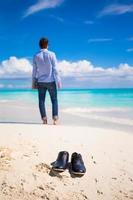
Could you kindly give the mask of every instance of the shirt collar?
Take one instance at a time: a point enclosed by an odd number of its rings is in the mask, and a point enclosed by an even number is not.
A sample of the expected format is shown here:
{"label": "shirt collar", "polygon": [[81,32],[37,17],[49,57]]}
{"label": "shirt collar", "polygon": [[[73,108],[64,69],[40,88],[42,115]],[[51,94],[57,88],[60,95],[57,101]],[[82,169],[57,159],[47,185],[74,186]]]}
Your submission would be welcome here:
{"label": "shirt collar", "polygon": [[48,49],[40,49],[40,51],[48,51]]}

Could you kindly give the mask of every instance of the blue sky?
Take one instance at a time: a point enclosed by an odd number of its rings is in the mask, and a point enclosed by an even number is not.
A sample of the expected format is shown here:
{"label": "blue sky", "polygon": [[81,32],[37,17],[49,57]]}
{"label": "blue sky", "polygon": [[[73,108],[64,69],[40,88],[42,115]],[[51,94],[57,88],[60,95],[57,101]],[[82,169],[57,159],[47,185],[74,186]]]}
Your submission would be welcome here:
{"label": "blue sky", "polygon": [[[122,63],[128,64],[132,71],[133,61],[133,1],[129,0],[77,0],[25,0],[21,1],[15,0],[5,0],[0,2],[0,63],[6,61],[13,56],[19,59],[24,58],[30,61],[32,57],[38,50],[38,41],[40,37],[44,36],[48,37],[50,42],[49,49],[55,51],[59,61],[65,60],[69,62],[76,62],[86,60],[92,63],[94,67],[102,67],[103,69],[116,68]],[[0,64],[0,68],[2,68],[4,64]]]}
{"label": "blue sky", "polygon": [[38,0],[25,0],[21,1],[13,0],[6,0],[4,1],[0,1],[0,51],[0,60],[6,59],[10,56],[25,57],[31,57],[38,49],[38,41],[41,36],[47,36],[50,41],[50,49],[56,51],[58,59],[78,60],[83,59],[89,59],[96,65],[100,65],[104,67],[113,66],[117,65],[122,62],[127,62],[132,65],[133,61],[133,28],[132,30],[133,22],[133,9],[122,14],[116,13],[107,13],[100,16],[103,10],[111,5],[121,6],[128,5],[133,5],[131,0],[122,1],[102,0],[99,4],[99,0],[63,0],[56,6],[52,8],[45,8],[34,13],[24,18],[23,17],[31,6],[37,4]]}

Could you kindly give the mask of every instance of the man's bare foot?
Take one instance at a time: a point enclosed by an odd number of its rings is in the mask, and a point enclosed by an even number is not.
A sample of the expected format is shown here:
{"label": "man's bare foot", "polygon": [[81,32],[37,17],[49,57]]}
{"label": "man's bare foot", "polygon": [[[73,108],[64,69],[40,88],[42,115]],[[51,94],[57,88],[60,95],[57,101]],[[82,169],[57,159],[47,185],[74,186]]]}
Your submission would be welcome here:
{"label": "man's bare foot", "polygon": [[59,123],[60,122],[56,119],[54,120],[53,121],[53,125],[58,125]]}
{"label": "man's bare foot", "polygon": [[43,119],[43,124],[47,124],[47,119]]}

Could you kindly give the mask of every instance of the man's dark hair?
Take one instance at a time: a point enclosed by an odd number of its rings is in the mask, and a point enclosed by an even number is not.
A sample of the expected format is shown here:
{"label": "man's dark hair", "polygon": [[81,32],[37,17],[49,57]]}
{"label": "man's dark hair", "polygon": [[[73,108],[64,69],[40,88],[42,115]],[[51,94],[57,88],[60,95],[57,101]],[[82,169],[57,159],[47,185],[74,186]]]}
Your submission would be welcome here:
{"label": "man's dark hair", "polygon": [[41,49],[47,48],[48,44],[48,39],[46,38],[41,38],[39,42],[39,45]]}

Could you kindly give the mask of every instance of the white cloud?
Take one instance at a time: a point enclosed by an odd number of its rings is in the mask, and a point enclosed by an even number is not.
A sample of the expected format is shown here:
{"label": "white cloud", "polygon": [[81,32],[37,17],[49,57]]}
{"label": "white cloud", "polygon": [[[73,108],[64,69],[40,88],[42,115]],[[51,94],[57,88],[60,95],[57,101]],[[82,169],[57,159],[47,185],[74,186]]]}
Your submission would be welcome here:
{"label": "white cloud", "polygon": [[133,48],[130,48],[125,51],[129,52],[133,52]]}
{"label": "white cloud", "polygon": [[50,15],[50,17],[60,22],[64,22],[64,19],[61,17],[53,15]]}
{"label": "white cloud", "polygon": [[105,42],[112,41],[112,38],[90,38],[92,39],[88,39],[89,44],[90,43],[99,42]]}
{"label": "white cloud", "polygon": [[[58,69],[62,78],[64,87],[86,87],[84,88],[93,87],[133,87],[133,66],[131,66],[125,63],[126,64],[121,64],[117,67],[112,67],[106,68],[94,66],[90,61],[86,60],[80,60],[75,62],[65,61],[67,60],[63,60],[58,62]],[[27,78],[31,78],[32,68],[32,66],[28,59],[24,58],[19,59],[15,57],[10,57],[9,59],[4,61],[0,63],[0,78],[4,79],[5,78],[13,79],[18,78]],[[26,83],[29,87],[30,83],[27,79]],[[3,84],[2,81],[1,84]],[[3,87],[3,85],[0,86]]]}
{"label": "white cloud", "polygon": [[0,77],[2,78],[9,77],[7,78],[20,77],[26,77],[30,75],[32,70],[32,66],[28,60],[24,58],[21,58],[19,59],[15,57],[10,57],[9,59],[1,62],[0,65]]}
{"label": "white cloud", "polygon": [[110,88],[115,87],[115,88],[124,87],[133,87],[133,66],[129,66],[128,64],[121,64],[117,67],[104,68],[102,67],[95,67],[90,61],[84,60],[83,60],[75,62],[64,61],[66,60],[59,62],[58,65],[64,84],[64,86],[68,87],[77,88],[102,88],[102,87],[106,88]]}
{"label": "white cloud", "polygon": [[106,68],[100,67],[95,67],[90,61],[84,60],[79,61],[75,62],[71,62],[67,61],[63,60],[65,61],[61,61],[58,63],[58,67],[60,72],[63,77],[76,77],[81,78],[92,77],[104,78],[102,77],[108,76],[113,77],[113,76],[117,77],[126,76],[133,76],[133,66],[129,66],[129,65],[125,63],[126,64],[121,64],[117,67]]}
{"label": "white cloud", "polygon": [[106,6],[99,14],[98,16],[100,17],[108,15],[121,15],[126,13],[133,12],[133,4],[113,4]]}
{"label": "white cloud", "polygon": [[23,17],[26,18],[24,17],[28,17],[28,16],[40,11],[41,10],[47,9],[50,8],[54,8],[58,6],[62,3],[63,3],[64,0],[38,0],[37,3],[34,4],[29,7],[26,11]]}
{"label": "white cloud", "polygon": [[62,76],[84,76],[82,75],[88,73],[88,75],[90,71],[93,70],[93,64],[92,66],[91,62],[84,60],[75,62],[71,62],[65,60],[61,61],[58,64],[59,71],[60,71]]}

